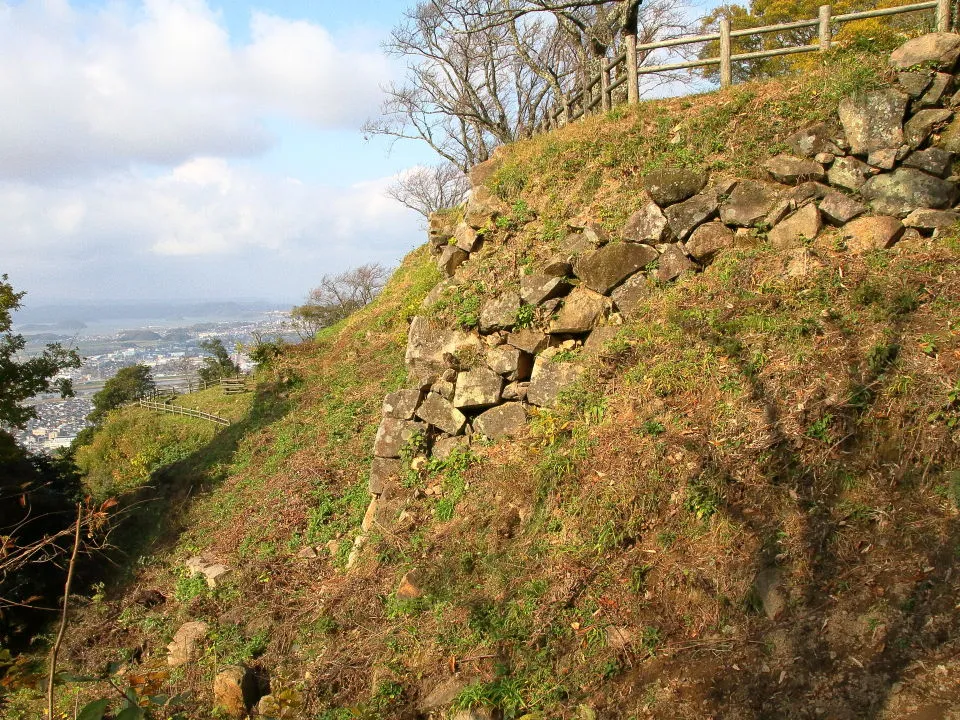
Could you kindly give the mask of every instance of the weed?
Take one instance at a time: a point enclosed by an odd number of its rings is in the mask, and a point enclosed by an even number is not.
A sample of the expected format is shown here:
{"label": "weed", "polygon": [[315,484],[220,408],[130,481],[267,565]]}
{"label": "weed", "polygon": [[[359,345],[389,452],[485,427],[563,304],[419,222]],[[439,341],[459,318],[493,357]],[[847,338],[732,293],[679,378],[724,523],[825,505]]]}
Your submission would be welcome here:
{"label": "weed", "polygon": [[650,419],[644,422],[639,429],[639,433],[655,437],[659,436],[665,433],[666,429],[663,423],[659,421]]}
{"label": "weed", "polygon": [[269,635],[266,630],[259,631],[250,637],[246,637],[239,626],[235,624],[222,624],[217,626],[211,631],[210,638],[211,642],[208,651],[219,663],[238,665],[245,663],[262,655],[267,647]]}
{"label": "weed", "polygon": [[182,604],[186,604],[199,597],[205,596],[209,590],[205,577],[201,575],[184,572],[177,580],[174,590],[174,596],[177,601]]}
{"label": "weed", "polygon": [[895,361],[899,353],[900,349],[899,345],[891,343],[877,343],[869,351],[867,355],[867,365],[870,371],[874,376],[878,376],[884,373]]}
{"label": "weed", "polygon": [[515,326],[519,329],[522,329],[531,327],[533,323],[536,307],[527,303],[522,303],[517,313]]}
{"label": "weed", "polygon": [[507,717],[514,717],[524,706],[519,678],[501,676],[490,682],[477,681],[467,686],[457,695],[452,704],[453,708],[459,710],[468,710],[479,707],[499,709]]}
{"label": "weed", "polygon": [[[305,538],[307,545],[321,545],[339,536],[346,535],[358,525],[369,501],[366,481],[360,480],[346,488],[343,494],[338,496],[331,493],[325,488],[314,490],[315,505],[308,510]],[[350,543],[343,541],[340,546],[348,547]]]}
{"label": "weed", "polygon": [[688,485],[684,502],[684,508],[699,520],[704,521],[709,519],[718,511],[722,501],[719,492],[701,479]]}
{"label": "weed", "polygon": [[832,438],[830,427],[833,420],[833,416],[830,412],[824,415],[809,426],[806,432],[807,436],[825,443],[830,443]]}

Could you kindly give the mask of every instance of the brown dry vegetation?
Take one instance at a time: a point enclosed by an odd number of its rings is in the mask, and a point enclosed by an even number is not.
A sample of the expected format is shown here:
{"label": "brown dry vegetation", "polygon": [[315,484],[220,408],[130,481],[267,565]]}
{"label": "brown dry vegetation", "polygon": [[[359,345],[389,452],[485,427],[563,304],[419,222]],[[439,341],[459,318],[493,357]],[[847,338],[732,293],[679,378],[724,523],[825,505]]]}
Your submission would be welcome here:
{"label": "brown dry vegetation", "polygon": [[[705,270],[666,287],[651,286],[644,306],[596,358],[564,358],[587,363],[588,375],[555,410],[536,411],[524,439],[482,446],[409,476],[415,493],[398,528],[369,538],[357,564],[347,572],[344,564],[366,506],[366,470],[383,394],[402,385],[406,323],[439,277],[425,248],[410,254],[379,300],[313,342],[290,348],[263,372],[248,415],[190,456],[155,473],[152,531],[127,559],[128,570],[102,597],[86,601],[68,637],[67,661],[75,670],[98,671],[113,659],[135,670],[163,666],[169,636],[187,619],[204,619],[214,628],[202,659],[166,679],[166,690],[191,692],[187,717],[210,718],[212,674],[226,663],[245,661],[269,672],[274,693],[285,689],[293,718],[416,717],[431,690],[453,682],[456,707],[493,706],[509,717],[554,718],[915,718],[956,717],[960,663],[959,576],[960,546],[960,233],[901,243],[891,250],[854,258],[829,231],[809,247],[807,272],[791,278],[761,233]],[[630,211],[642,171],[665,162],[706,164],[720,174],[747,175],[790,133],[810,120],[828,118],[843,88],[881,81],[878,61],[838,53],[804,77],[619,111],[507,149],[492,184],[513,205],[513,216],[487,232],[485,248],[466,267],[464,289],[448,296],[434,312],[448,321],[472,326],[480,302],[546,255],[572,216],[599,218],[614,228]],[[180,571],[185,557],[208,552],[236,569],[215,592]],[[394,594],[403,574],[419,569],[424,596],[402,601]],[[6,707],[9,718],[29,717],[33,692],[23,688]],[[299,551],[332,540],[336,550],[305,560]],[[62,710],[73,708],[72,692],[91,697],[88,685],[63,691]]]}

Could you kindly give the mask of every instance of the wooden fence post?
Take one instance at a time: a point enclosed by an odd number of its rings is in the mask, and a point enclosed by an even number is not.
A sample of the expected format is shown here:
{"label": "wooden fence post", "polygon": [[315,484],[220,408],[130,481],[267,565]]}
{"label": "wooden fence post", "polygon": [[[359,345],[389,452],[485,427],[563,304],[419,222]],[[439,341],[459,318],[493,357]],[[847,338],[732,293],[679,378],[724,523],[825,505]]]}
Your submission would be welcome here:
{"label": "wooden fence post", "polygon": [[830,49],[831,43],[831,5],[821,5],[819,8],[819,43],[821,51],[826,51]]}
{"label": "wooden fence post", "polygon": [[634,105],[639,103],[639,84],[638,65],[637,42],[637,36],[632,34],[625,35],[625,57],[627,93],[627,98],[628,104]]}
{"label": "wooden fence post", "polygon": [[937,27],[937,32],[949,32],[950,28],[951,14],[951,0],[938,0],[936,9]]}
{"label": "wooden fence post", "polygon": [[603,111],[609,111],[612,106],[612,100],[610,88],[610,71],[605,57],[601,58],[600,71],[601,97],[601,106]]}
{"label": "wooden fence post", "polygon": [[729,87],[732,83],[731,53],[730,20],[727,18],[721,18],[720,23],[720,82],[721,88]]}

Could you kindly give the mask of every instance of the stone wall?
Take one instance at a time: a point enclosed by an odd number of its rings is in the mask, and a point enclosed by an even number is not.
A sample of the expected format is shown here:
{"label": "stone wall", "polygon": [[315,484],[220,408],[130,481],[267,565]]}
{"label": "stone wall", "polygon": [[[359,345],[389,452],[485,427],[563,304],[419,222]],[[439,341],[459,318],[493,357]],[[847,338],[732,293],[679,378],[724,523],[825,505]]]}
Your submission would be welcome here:
{"label": "stone wall", "polygon": [[[953,117],[960,98],[954,73],[960,53],[960,35],[935,33],[909,41],[890,56],[893,85],[844,98],[838,109],[839,125],[821,124],[800,129],[786,141],[792,153],[773,156],[765,165],[766,180],[711,179],[702,171],[667,167],[643,177],[647,203],[629,218],[615,239],[591,222],[572,229],[556,256],[520,279],[520,289],[488,298],[480,311],[477,331],[439,327],[425,315],[413,318],[405,356],[410,386],[385,397],[368,486],[373,499],[364,522],[364,531],[376,522],[393,525],[403,501],[401,450],[415,436],[425,439],[424,451],[442,458],[480,434],[495,441],[521,432],[531,406],[549,407],[583,373],[580,363],[558,361],[580,348],[579,357],[590,357],[617,333],[617,325],[631,316],[653,282],[671,282],[686,272],[697,272],[725,250],[765,229],[771,246],[789,255],[788,273],[809,263],[807,244],[831,226],[838,229],[840,241],[852,255],[890,247],[907,234],[933,235],[958,222],[959,178],[952,174],[955,154],[960,152],[960,117]],[[473,190],[460,222],[451,228],[448,217],[433,216],[428,236],[446,279],[425,300],[426,309],[457,281],[458,271],[483,244],[482,229],[508,210],[483,184],[494,168],[492,160],[471,172]],[[533,327],[518,327],[520,308],[536,308]]]}

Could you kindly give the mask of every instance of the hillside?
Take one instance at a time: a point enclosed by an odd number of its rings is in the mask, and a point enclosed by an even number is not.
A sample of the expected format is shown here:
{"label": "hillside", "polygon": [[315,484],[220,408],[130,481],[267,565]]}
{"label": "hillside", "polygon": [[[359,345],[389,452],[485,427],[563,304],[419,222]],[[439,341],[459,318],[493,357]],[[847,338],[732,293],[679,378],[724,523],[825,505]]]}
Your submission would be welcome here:
{"label": "hillside", "polygon": [[[797,76],[615,111],[503,149],[474,172],[471,202],[431,221],[430,242],[409,255],[376,301],[310,342],[291,347],[257,374],[257,387],[224,430],[128,409],[114,415],[82,459],[91,488],[140,489],[121,538],[138,533],[136,547],[116,541],[125,567],[101,592],[79,599],[63,663],[77,673],[99,673],[115,662],[115,682],[145,695],[182,693],[182,718],[213,718],[215,676],[238,665],[254,717],[323,718],[950,718],[960,706],[960,576],[960,228],[952,161],[960,131],[951,99],[959,36],[930,36],[912,54],[858,42],[806,61]],[[25,662],[1,712],[8,718],[33,718],[41,698]],[[66,718],[81,699],[106,696],[105,685],[67,684],[58,698]],[[211,585],[191,568],[225,565]],[[220,701],[230,697],[227,678],[220,676]]]}

